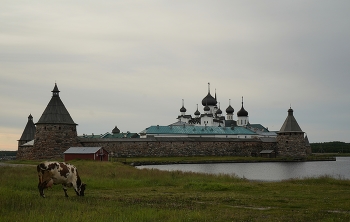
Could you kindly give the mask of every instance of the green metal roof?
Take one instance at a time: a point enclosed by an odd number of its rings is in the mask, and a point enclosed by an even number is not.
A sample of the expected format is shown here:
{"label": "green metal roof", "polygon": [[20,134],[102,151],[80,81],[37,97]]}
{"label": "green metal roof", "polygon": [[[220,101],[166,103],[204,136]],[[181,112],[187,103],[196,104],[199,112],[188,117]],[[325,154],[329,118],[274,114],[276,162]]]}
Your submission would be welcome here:
{"label": "green metal roof", "polygon": [[229,127],[207,126],[190,126],[186,125],[184,126],[151,126],[145,130],[146,135],[147,134],[178,134],[199,135],[256,135],[256,133],[244,127],[237,126],[233,128]]}
{"label": "green metal roof", "polygon": [[269,132],[269,130],[260,124],[249,124],[249,127],[253,128],[254,130],[254,128],[259,130],[262,131]]}
{"label": "green metal roof", "polygon": [[120,133],[112,134],[108,134],[102,138],[138,138],[140,137],[139,134],[135,133],[126,132],[128,133]]}
{"label": "green metal roof", "polygon": [[89,135],[85,134],[81,136],[81,135],[78,137],[83,138],[138,138],[140,137],[139,134],[135,133],[129,133],[131,132],[123,133],[119,133],[113,134],[106,132],[108,133],[102,134],[96,134]]}

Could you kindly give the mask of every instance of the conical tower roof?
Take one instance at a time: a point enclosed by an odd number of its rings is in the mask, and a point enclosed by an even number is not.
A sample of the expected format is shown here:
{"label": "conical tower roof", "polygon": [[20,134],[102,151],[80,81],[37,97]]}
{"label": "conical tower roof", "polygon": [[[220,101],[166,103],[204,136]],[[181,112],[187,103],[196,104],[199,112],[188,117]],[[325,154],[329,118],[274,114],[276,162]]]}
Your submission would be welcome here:
{"label": "conical tower roof", "polygon": [[306,146],[310,146],[310,145],[307,135],[305,137],[305,144]]}
{"label": "conical tower roof", "polygon": [[77,125],[73,120],[70,115],[68,111],[65,107],[59,96],[59,91],[56,83],[55,82],[55,86],[52,92],[53,94],[51,99],[43,113],[39,120],[36,124],[66,124]]}
{"label": "conical tower roof", "polygon": [[296,132],[303,132],[300,127],[295,118],[293,115],[293,109],[290,108],[288,111],[288,115],[286,119],[279,132],[278,133]]}
{"label": "conical tower roof", "polygon": [[34,122],[33,123],[33,118],[31,114],[28,117],[28,121],[22,134],[21,139],[20,137],[19,141],[30,141],[34,139],[35,133],[36,128]]}

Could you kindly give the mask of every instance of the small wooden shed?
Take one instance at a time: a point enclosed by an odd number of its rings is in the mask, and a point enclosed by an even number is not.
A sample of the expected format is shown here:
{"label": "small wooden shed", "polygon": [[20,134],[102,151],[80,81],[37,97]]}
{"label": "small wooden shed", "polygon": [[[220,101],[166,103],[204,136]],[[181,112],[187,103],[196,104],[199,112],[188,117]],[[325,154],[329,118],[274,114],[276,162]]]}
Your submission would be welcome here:
{"label": "small wooden shed", "polygon": [[104,148],[100,147],[71,147],[64,152],[64,157],[65,161],[67,161],[75,159],[83,159],[99,161],[108,161],[109,159],[109,154]]}
{"label": "small wooden shed", "polygon": [[263,150],[260,152],[260,156],[262,157],[269,158],[275,158],[276,156],[276,154],[274,150]]}

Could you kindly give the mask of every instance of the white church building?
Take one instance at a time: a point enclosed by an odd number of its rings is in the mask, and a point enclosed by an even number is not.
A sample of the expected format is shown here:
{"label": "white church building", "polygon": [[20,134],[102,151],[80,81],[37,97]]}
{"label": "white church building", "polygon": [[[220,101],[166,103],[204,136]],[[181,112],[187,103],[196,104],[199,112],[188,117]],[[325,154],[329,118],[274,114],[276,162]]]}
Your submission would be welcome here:
{"label": "white church building", "polygon": [[198,103],[197,105],[197,109],[194,113],[194,116],[186,114],[187,110],[184,105],[184,100],[182,100],[182,106],[180,109],[180,114],[177,118],[178,121],[167,126],[151,126],[140,132],[140,137],[145,138],[149,136],[160,137],[210,137],[233,138],[253,138],[270,137],[274,138],[278,135],[274,132],[271,132],[266,128],[260,124],[250,124],[248,113],[244,108],[243,103],[243,96],[242,99],[242,104],[241,108],[237,113],[237,119],[234,118],[234,110],[229,101],[229,105],[226,109],[226,117],[223,113],[217,100],[216,91],[214,97],[210,94],[210,83],[208,83],[208,93],[202,100],[203,112],[201,113],[198,109]]}

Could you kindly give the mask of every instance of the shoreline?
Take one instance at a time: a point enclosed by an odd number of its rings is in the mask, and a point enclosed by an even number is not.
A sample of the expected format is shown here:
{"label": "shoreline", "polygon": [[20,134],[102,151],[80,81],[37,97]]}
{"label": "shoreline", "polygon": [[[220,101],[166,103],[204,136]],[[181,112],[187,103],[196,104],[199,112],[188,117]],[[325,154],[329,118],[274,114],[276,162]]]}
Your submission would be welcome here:
{"label": "shoreline", "polygon": [[133,161],[129,163],[127,161],[123,162],[122,163],[133,166],[137,166],[156,165],[162,165],[183,164],[205,164],[226,163],[249,163],[270,162],[302,162],[323,161],[336,161],[336,157],[317,157],[319,158],[307,159],[277,159],[269,158],[271,159],[247,160],[194,160],[174,161]]}

